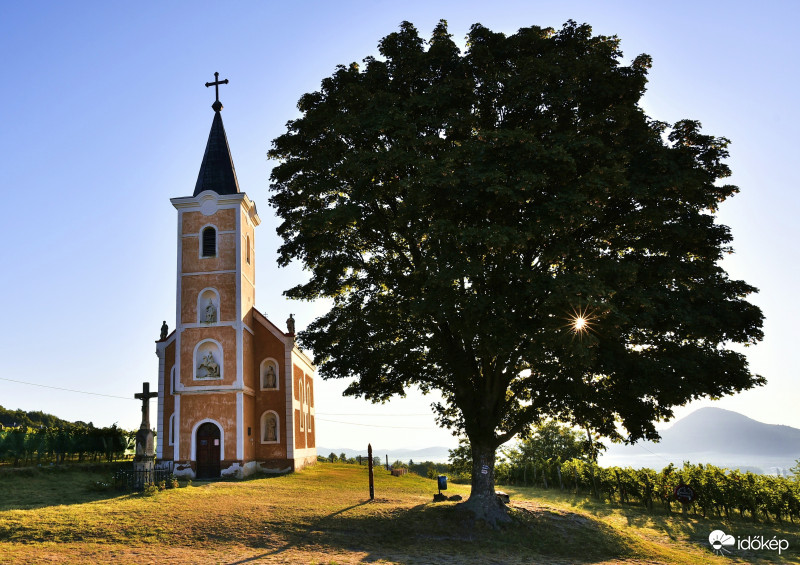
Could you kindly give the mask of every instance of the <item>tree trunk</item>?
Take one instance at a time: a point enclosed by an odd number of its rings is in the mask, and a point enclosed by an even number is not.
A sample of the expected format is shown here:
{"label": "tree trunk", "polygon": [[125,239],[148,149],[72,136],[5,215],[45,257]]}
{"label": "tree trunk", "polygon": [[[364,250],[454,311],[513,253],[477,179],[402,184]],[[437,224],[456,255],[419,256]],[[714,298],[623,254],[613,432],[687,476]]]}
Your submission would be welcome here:
{"label": "tree trunk", "polygon": [[472,511],[476,519],[483,520],[495,527],[498,522],[506,522],[510,521],[505,505],[499,501],[495,493],[494,473],[495,461],[495,448],[489,444],[483,444],[472,442],[472,468],[471,491],[469,499],[464,503],[464,507]]}

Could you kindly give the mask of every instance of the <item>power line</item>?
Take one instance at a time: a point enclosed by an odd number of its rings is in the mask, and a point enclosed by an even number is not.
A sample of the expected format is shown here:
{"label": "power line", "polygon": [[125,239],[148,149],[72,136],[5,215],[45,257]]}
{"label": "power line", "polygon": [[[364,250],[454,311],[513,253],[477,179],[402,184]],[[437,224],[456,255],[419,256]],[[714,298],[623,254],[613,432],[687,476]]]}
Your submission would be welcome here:
{"label": "power line", "polygon": [[418,427],[396,426],[381,425],[369,424],[365,424],[350,422],[346,422],[321,418],[315,418],[318,420],[327,422],[358,426],[366,427],[379,428],[406,429],[427,430],[431,430],[431,426],[425,427]]}
{"label": "power line", "polygon": [[420,413],[398,414],[396,413],[392,414],[378,413],[380,414],[368,413],[330,413],[316,412],[316,414],[327,416],[358,416],[381,417],[400,417],[423,416],[433,416],[433,413]]}
{"label": "power line", "polygon": [[84,394],[106,397],[138,401],[132,397],[125,397],[114,395],[105,394],[72,389],[41,384],[12,379],[4,378],[0,377],[1,380],[33,386],[77,393]]}

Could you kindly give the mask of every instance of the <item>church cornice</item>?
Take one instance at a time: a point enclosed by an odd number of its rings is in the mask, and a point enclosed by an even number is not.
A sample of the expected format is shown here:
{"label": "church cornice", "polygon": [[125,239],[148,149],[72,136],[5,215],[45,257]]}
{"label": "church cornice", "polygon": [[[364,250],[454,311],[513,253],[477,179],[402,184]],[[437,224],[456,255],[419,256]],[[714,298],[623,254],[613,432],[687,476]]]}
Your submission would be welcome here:
{"label": "church cornice", "polygon": [[187,197],[177,197],[170,199],[171,202],[176,209],[180,211],[199,211],[205,215],[210,215],[218,210],[235,208],[240,207],[244,209],[254,226],[258,226],[261,222],[255,203],[250,199],[246,193],[242,192],[234,194],[225,194],[221,195],[211,190],[206,190],[195,196]]}

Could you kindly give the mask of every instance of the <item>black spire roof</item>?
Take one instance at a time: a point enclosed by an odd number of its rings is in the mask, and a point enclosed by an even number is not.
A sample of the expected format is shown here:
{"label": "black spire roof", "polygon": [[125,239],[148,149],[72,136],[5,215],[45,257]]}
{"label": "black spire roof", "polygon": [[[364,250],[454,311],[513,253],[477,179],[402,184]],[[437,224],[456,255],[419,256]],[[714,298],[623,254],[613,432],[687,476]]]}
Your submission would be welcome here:
{"label": "black spire roof", "polygon": [[222,105],[217,101],[213,106],[215,113],[193,196],[196,196],[205,190],[211,190],[221,195],[230,194],[235,194],[240,192],[237,179],[220,112]]}

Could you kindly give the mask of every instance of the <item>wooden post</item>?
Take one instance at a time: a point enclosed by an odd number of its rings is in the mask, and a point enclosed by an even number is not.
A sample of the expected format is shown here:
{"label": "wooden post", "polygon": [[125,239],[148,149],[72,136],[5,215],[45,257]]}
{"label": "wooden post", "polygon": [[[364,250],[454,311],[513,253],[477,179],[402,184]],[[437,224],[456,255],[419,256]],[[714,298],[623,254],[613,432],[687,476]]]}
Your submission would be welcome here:
{"label": "wooden post", "polygon": [[370,500],[374,500],[374,487],[373,464],[373,454],[371,444],[368,444],[368,456],[369,460],[368,463],[369,485]]}

